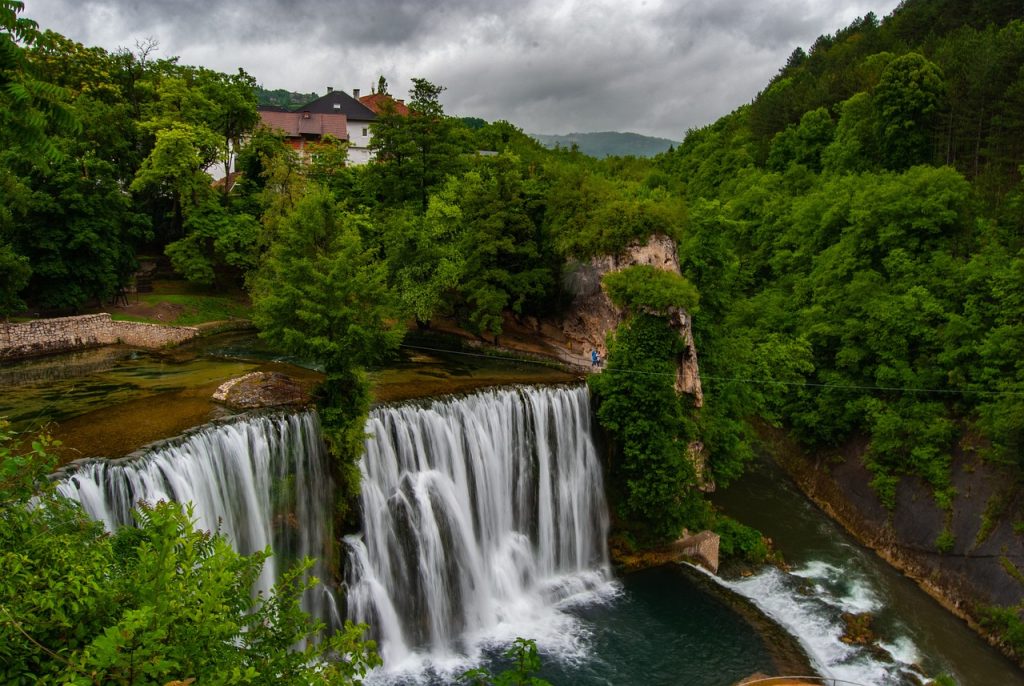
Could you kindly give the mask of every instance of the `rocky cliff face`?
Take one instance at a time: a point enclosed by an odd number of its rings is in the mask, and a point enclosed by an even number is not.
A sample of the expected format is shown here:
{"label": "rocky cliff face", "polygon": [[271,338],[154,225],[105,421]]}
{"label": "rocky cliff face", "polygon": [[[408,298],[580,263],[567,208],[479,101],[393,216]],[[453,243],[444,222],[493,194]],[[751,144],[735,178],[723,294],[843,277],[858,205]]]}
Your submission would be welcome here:
{"label": "rocky cliff face", "polygon": [[[539,321],[534,318],[524,318],[522,325],[548,344],[551,354],[567,363],[583,367],[591,367],[590,352],[597,349],[603,360],[607,353],[606,338],[623,320],[624,313],[615,306],[601,288],[601,279],[605,274],[637,265],[647,265],[678,273],[680,269],[676,243],[664,234],[651,237],[646,243],[630,246],[621,255],[596,257],[585,263],[575,263],[568,267],[563,286],[574,297],[565,315],[551,321]],[[685,347],[678,360],[676,384],[676,391],[693,396],[695,406],[702,407],[703,399],[697,355],[693,337],[690,318],[685,311],[674,309],[668,313],[670,322],[684,341]]]}

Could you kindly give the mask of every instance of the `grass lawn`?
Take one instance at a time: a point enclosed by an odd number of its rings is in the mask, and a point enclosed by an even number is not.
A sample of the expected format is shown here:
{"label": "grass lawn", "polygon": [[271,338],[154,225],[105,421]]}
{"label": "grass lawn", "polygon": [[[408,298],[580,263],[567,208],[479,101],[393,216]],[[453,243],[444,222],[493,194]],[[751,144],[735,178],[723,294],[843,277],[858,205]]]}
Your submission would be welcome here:
{"label": "grass lawn", "polygon": [[246,294],[240,290],[229,291],[198,287],[183,281],[155,281],[153,292],[129,297],[129,306],[108,309],[114,320],[136,321],[186,326],[191,326],[211,322],[242,319],[249,319],[251,315],[251,306]]}

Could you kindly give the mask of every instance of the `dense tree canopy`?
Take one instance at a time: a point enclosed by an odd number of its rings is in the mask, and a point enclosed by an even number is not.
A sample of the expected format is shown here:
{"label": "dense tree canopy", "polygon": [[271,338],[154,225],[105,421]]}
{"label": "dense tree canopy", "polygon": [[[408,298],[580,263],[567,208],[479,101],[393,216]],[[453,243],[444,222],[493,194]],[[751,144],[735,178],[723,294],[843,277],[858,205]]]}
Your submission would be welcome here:
{"label": "dense tree canopy", "polygon": [[[1014,297],[994,301],[1016,277],[1023,235],[1018,206],[1022,150],[1004,142],[1004,131],[1019,125],[1018,116],[996,116],[1014,98],[1022,62],[1019,15],[994,25],[967,22],[905,42],[899,39],[925,10],[922,3],[906,3],[883,23],[867,17],[795,56],[752,104],[699,131],[691,132],[678,149],[659,158],[660,168],[683,179],[690,212],[681,250],[685,275],[702,291],[701,310],[694,317],[708,400],[703,437],[714,443],[722,428],[745,444],[742,416],[759,415],[787,425],[814,446],[834,446],[862,435],[869,438],[866,462],[881,500],[892,507],[900,476],[915,474],[931,485],[938,504],[949,509],[956,494],[949,479],[952,455],[965,449],[966,431],[981,434],[984,455],[1006,463],[1020,464],[1019,432],[1009,427],[1020,418],[1017,395],[992,395],[993,390],[1019,389],[1019,373],[1002,354],[1020,350],[1013,323],[1022,315]],[[756,391],[739,383],[715,382],[715,377],[776,379],[787,384]],[[773,374],[754,374],[764,354],[774,355]],[[962,107],[965,97],[975,103],[969,116]]]}

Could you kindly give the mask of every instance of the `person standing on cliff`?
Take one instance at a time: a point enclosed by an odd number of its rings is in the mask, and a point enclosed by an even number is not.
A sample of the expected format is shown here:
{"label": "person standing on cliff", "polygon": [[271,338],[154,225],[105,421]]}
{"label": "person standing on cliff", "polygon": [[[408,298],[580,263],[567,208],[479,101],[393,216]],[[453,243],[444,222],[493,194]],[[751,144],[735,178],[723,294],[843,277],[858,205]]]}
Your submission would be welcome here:
{"label": "person standing on cliff", "polygon": [[592,368],[597,368],[600,364],[600,357],[596,349],[593,349],[591,354]]}

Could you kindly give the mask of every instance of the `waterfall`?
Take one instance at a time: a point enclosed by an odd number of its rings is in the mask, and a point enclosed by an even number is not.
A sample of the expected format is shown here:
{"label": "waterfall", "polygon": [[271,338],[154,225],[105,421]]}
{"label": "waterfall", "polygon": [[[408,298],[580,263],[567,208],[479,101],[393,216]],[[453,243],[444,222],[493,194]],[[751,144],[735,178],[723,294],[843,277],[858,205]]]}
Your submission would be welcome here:
{"label": "waterfall", "polygon": [[[244,417],[230,423],[210,425],[127,458],[113,461],[95,460],[77,463],[64,470],[56,487],[59,492],[80,502],[90,517],[103,521],[109,531],[131,523],[131,511],[141,500],[151,504],[161,500],[192,503],[197,528],[224,533],[242,555],[272,547],[273,555],[265,564],[256,589],[266,593],[284,570],[301,557],[312,557],[317,561],[309,573],[325,581],[333,578],[329,567],[333,537],[331,520],[332,486],[316,414],[304,413]],[[303,599],[303,609],[333,626],[341,624],[332,592],[325,586],[310,590]]]}
{"label": "waterfall", "polygon": [[591,435],[588,391],[584,387],[522,388],[486,391],[467,397],[380,407],[371,412],[361,469],[363,533],[345,538],[350,550],[346,583],[349,617],[371,624],[388,669],[441,664],[476,654],[489,641],[506,641],[516,636],[576,642],[572,617],[559,609],[616,591],[610,577],[606,545],[608,524],[600,466]]}
{"label": "waterfall", "polygon": [[[346,579],[348,617],[370,624],[388,669],[444,669],[438,665],[465,665],[490,644],[504,645],[518,636],[536,639],[547,651],[582,656],[585,630],[567,608],[617,593],[609,568],[606,544],[608,523],[599,462],[591,435],[589,397],[585,386],[490,390],[469,396],[375,408],[368,419],[361,487],[362,533],[346,537],[348,556]],[[59,476],[58,491],[81,502],[86,512],[112,530],[131,522],[131,511],[139,501],[191,501],[198,528],[223,532],[243,555],[271,546],[274,554],[264,568],[257,589],[266,592],[291,562],[306,555],[318,560],[310,573],[328,581],[337,562],[331,520],[333,487],[315,413],[259,415],[204,427],[125,459],[84,461],[67,467]],[[334,628],[342,623],[333,595],[322,587],[303,598],[304,609]]]}

